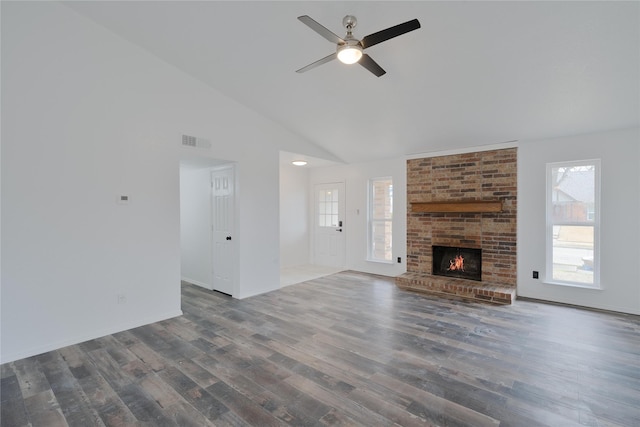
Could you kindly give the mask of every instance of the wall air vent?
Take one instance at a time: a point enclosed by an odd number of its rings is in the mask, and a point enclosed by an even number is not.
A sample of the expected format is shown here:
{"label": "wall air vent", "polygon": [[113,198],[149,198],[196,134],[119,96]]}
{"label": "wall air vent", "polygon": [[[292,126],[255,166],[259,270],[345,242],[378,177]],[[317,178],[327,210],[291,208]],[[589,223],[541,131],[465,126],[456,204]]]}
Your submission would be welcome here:
{"label": "wall air vent", "polygon": [[187,135],[182,134],[182,145],[184,146],[198,148],[211,148],[212,145],[210,141],[203,138]]}
{"label": "wall air vent", "polygon": [[187,135],[182,135],[182,145],[186,146],[195,147],[196,147],[197,139],[196,137]]}

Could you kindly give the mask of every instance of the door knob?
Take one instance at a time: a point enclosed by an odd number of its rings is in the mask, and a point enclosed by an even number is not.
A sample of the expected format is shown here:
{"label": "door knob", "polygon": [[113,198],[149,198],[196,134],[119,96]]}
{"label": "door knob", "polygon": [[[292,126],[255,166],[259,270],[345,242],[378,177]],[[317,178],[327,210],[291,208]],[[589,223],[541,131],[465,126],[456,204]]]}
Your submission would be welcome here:
{"label": "door knob", "polygon": [[231,236],[227,236],[226,239],[228,241],[232,240]]}

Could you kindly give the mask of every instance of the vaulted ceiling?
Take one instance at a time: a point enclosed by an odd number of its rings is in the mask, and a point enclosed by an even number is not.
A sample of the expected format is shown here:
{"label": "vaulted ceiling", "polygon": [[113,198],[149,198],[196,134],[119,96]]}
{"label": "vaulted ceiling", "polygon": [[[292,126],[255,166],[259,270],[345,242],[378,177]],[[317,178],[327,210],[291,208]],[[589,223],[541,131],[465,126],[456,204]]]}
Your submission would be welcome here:
{"label": "vaulted ceiling", "polygon": [[[449,149],[594,132],[640,125],[640,2],[397,2],[360,1],[350,2],[272,2],[168,1],[110,2],[66,2],[69,7],[219,91],[333,153],[345,162],[358,162]],[[357,64],[349,66],[333,61],[302,74],[294,71],[335,51],[336,47],[296,19],[299,15],[308,15],[338,35],[343,37],[342,17],[355,14],[359,22],[353,34],[358,38],[417,17],[423,27],[365,50],[388,72],[379,79]]]}

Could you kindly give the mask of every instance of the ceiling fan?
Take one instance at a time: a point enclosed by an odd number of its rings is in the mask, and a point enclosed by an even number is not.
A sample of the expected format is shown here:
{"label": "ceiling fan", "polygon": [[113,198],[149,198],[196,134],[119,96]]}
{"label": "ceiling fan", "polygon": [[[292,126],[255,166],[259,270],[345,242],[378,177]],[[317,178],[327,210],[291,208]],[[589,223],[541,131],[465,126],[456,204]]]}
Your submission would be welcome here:
{"label": "ceiling fan", "polygon": [[352,33],[357,24],[356,16],[347,15],[343,19],[343,24],[346,29],[346,35],[343,39],[332,32],[307,15],[304,15],[297,18],[302,22],[329,41],[336,44],[336,52],[297,70],[298,73],[302,73],[337,58],[342,62],[346,64],[351,64],[358,63],[378,77],[383,75],[387,72],[379,66],[369,55],[362,51],[372,46],[417,29],[421,27],[419,21],[416,19],[411,20],[366,36],[360,40],[356,39]]}

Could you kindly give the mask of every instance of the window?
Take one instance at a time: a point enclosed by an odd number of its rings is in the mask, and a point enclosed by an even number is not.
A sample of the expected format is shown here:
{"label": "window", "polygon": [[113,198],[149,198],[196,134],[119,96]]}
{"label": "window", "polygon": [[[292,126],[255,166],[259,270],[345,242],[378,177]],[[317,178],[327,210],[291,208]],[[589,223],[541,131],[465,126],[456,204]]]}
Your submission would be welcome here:
{"label": "window", "polygon": [[392,177],[371,179],[369,183],[369,243],[369,252],[368,257],[370,261],[392,262],[392,227],[393,205],[393,188]]}
{"label": "window", "polygon": [[547,165],[547,264],[545,281],[552,283],[599,288],[599,200],[600,163],[598,159],[574,162],[552,163]]}
{"label": "window", "polygon": [[337,227],[339,223],[338,221],[339,213],[339,189],[327,189],[325,190],[319,190],[318,195],[318,225],[321,227]]}

